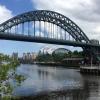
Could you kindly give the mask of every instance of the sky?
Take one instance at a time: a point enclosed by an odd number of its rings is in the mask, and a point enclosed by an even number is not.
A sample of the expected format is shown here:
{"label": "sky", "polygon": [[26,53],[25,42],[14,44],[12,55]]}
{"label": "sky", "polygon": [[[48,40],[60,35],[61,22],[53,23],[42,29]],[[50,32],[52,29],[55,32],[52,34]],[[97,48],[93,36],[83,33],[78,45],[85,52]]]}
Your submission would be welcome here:
{"label": "sky", "polygon": [[[90,39],[98,39],[100,41],[100,7],[100,0],[0,0],[0,23],[1,23],[19,14],[30,11],[39,10],[43,9],[44,10],[50,10],[58,12],[66,16],[76,23],[84,32],[89,38]],[[13,53],[11,52],[19,52],[17,53],[22,54],[24,52],[38,52],[40,49],[48,46],[49,47],[57,47],[57,45],[50,45],[38,43],[19,42],[14,41],[10,41],[0,40],[0,53],[11,54]],[[59,47],[64,47],[73,50],[76,48],[74,47],[61,46]],[[80,49],[79,47],[78,49]]]}

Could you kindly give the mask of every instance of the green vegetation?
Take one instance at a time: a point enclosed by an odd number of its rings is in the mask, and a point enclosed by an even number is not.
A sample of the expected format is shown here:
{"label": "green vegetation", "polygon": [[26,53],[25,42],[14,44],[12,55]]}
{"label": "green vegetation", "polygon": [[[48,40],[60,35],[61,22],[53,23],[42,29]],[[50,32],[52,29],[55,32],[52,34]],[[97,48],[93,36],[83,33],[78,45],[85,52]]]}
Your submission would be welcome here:
{"label": "green vegetation", "polygon": [[14,58],[13,60],[13,58],[6,55],[0,54],[0,93],[1,97],[0,95],[1,98],[0,99],[5,100],[11,100],[11,94],[12,92],[14,87],[10,84],[9,80],[12,79],[12,80],[16,80],[16,83],[18,83],[18,85],[24,80],[26,79],[21,75],[17,75],[15,71],[19,64],[19,63],[18,59]]}
{"label": "green vegetation", "polygon": [[71,52],[70,50],[68,53],[56,53],[54,52],[51,54],[46,53],[44,54],[40,52],[39,52],[37,57],[37,61],[42,62],[60,62],[64,59],[66,58],[77,57],[81,57],[79,58],[84,57],[83,53],[84,52],[80,51],[79,52],[75,50],[76,51]]}
{"label": "green vegetation", "polygon": [[43,54],[40,52],[39,52],[37,57],[37,61],[42,62],[52,62],[53,60],[53,59],[52,55],[51,55],[47,53],[48,54]]}

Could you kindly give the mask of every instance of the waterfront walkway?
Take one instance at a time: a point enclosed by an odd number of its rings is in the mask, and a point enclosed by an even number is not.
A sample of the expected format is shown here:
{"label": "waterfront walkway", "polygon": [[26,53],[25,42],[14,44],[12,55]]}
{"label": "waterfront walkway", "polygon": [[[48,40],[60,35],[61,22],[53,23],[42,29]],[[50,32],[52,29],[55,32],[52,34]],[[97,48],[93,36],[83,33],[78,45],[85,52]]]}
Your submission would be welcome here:
{"label": "waterfront walkway", "polygon": [[80,68],[80,72],[83,74],[89,74],[96,75],[100,75],[100,66],[81,66]]}

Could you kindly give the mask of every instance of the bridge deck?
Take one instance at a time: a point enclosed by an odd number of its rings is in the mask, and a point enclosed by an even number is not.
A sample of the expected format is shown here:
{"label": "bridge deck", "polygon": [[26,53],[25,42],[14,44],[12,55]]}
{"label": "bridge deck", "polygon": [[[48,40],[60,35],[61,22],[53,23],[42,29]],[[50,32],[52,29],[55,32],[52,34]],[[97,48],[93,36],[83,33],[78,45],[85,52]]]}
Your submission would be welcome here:
{"label": "bridge deck", "polygon": [[7,40],[23,41],[30,42],[44,43],[56,44],[61,45],[66,45],[80,47],[96,47],[100,48],[100,45],[93,44],[89,43],[85,43],[73,41],[66,40],[60,39],[56,39],[44,37],[28,36],[29,35],[17,34],[13,34],[0,32],[0,39]]}

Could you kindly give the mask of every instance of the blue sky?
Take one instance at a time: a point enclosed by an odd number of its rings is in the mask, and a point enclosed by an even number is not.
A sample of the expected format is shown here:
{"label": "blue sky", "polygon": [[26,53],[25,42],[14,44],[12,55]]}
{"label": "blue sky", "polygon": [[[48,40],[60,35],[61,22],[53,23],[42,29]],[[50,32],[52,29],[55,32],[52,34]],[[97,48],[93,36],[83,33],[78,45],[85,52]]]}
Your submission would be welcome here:
{"label": "blue sky", "polygon": [[[100,1],[98,0],[0,0],[0,23],[1,23],[12,17],[22,13],[38,9],[46,9],[56,11],[63,14],[71,19],[78,25],[83,29],[86,34],[90,39],[94,38],[99,40],[100,38],[100,17],[99,6],[97,1]],[[23,52],[38,52],[39,50],[40,49],[46,46],[48,46],[52,47],[52,45],[51,45],[36,43],[21,42],[0,40],[0,51],[1,53],[10,54],[11,56],[12,52],[19,52],[20,56]],[[72,50],[77,48],[69,47],[71,48],[67,47],[66,45],[66,48],[70,48],[69,49]],[[92,14],[91,16],[87,16],[90,14]],[[57,45],[53,45],[53,47],[55,46]],[[83,11],[84,13],[84,14],[82,13]],[[95,13],[94,11],[95,9]]]}
{"label": "blue sky", "polygon": [[35,5],[34,7],[31,0],[0,0],[0,3],[1,5],[5,5],[7,8],[8,9],[11,11],[12,11],[13,15],[15,15],[25,12],[32,10],[36,9],[35,8]]}
{"label": "blue sky", "polygon": [[[22,42],[14,41],[10,41],[0,40],[0,51],[1,53],[10,54],[11,56],[12,52],[19,52],[20,54],[20,55],[24,52],[36,52],[40,49],[42,45],[40,44],[35,45],[37,44],[35,43]],[[33,6],[31,1],[29,0],[0,0],[0,5],[3,5],[4,6],[11,11],[13,16],[18,15],[18,14],[32,10],[35,10],[34,6]]]}
{"label": "blue sky", "polygon": [[[22,42],[14,41],[10,41],[0,40],[0,53],[10,54],[11,56],[12,52],[19,52],[20,56],[23,52],[36,52],[43,46],[40,44],[34,43]],[[11,11],[13,16],[18,15],[18,14],[32,10],[35,10],[34,6],[33,6],[31,1],[29,0],[0,0],[0,5],[2,5],[6,7],[6,9],[9,9]]]}

